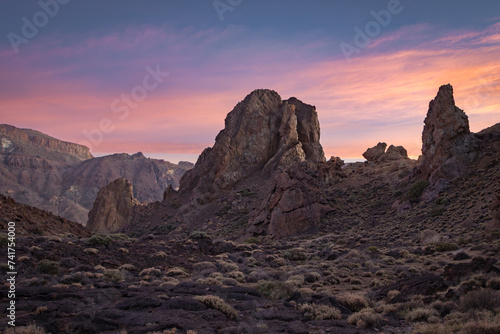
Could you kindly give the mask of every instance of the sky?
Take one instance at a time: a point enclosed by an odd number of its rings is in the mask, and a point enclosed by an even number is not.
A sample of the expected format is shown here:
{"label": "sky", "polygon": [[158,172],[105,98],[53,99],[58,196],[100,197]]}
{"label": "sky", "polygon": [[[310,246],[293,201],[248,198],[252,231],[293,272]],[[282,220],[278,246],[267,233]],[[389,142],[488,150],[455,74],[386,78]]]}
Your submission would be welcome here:
{"label": "sky", "polygon": [[468,114],[472,131],[479,131],[500,121],[500,2],[452,0],[435,1],[415,0],[304,1],[286,0],[146,0],[142,1],[48,0],[33,1],[3,0],[0,4],[0,122],[23,128],[35,129],[59,139],[86,145],[95,156],[113,153],[134,153],[140,151],[149,156],[176,162],[182,160],[195,161],[204,148],[212,146],[218,132],[223,129],[225,116],[254,89],[265,88],[276,90],[284,100],[293,97],[317,107],[321,129],[321,143],[327,157],[338,156],[346,160],[362,158],[362,152],[380,142],[404,146],[414,158],[420,154],[423,123],[430,102],[435,96],[440,85],[452,83],[456,104]]}

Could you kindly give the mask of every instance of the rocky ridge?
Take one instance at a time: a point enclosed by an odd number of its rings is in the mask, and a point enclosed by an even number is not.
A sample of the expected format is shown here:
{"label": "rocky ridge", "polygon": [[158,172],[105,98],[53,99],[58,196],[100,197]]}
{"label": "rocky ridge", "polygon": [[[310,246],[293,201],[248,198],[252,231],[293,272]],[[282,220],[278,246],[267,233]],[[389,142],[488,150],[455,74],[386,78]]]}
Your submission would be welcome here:
{"label": "rocky ridge", "polygon": [[21,129],[8,125],[0,125],[0,188],[2,193],[22,202],[41,208],[82,224],[86,224],[88,215],[99,190],[117,178],[124,177],[134,184],[134,196],[141,202],[152,202],[162,200],[162,195],[168,184],[178,188],[180,178],[186,170],[192,167],[192,163],[182,162],[177,165],[162,160],[150,159],[139,153],[133,155],[119,154],[94,158],[87,147],[62,141],[33,130]]}

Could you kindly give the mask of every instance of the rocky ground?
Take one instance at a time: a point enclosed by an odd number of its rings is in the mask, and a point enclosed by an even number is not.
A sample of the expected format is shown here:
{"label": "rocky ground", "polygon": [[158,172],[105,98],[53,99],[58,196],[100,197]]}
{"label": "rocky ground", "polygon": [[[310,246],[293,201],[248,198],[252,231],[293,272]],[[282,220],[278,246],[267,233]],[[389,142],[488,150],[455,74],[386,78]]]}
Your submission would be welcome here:
{"label": "rocky ground", "polygon": [[[17,285],[18,325],[34,324],[52,333],[155,333],[221,333],[439,333],[497,333],[500,329],[499,309],[500,305],[500,238],[487,232],[486,226],[492,218],[488,208],[500,174],[500,159],[492,157],[487,163],[488,168],[455,182],[433,202],[427,202],[422,194],[409,210],[398,213],[390,204],[406,197],[411,186],[394,187],[393,178],[409,175],[413,161],[353,164],[343,169],[347,176],[338,183],[329,201],[337,203],[338,210],[323,218],[321,228],[308,235],[281,239],[270,236],[252,237],[237,242],[218,237],[225,231],[190,231],[182,228],[161,230],[135,237],[120,234],[84,236],[67,235],[53,236],[35,236],[26,234],[18,239],[19,280]],[[2,296],[6,295],[7,287],[3,286]],[[481,188],[472,186],[481,183]]]}

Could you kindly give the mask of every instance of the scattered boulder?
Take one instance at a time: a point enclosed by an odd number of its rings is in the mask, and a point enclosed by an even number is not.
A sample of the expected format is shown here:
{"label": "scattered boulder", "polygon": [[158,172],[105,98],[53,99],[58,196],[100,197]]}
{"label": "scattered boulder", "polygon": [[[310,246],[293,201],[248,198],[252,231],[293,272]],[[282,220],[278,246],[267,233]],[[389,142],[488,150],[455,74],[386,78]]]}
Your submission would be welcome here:
{"label": "scattered boulder", "polygon": [[378,160],[384,154],[387,147],[387,144],[383,142],[380,142],[375,146],[366,150],[367,151],[363,153],[363,156],[366,160],[370,162]]}
{"label": "scattered boulder", "polygon": [[380,160],[385,161],[399,160],[404,159],[408,159],[408,154],[406,149],[402,146],[398,146],[390,145],[386,153],[383,154],[380,158]]}
{"label": "scattered boulder", "polygon": [[422,135],[423,146],[422,147],[422,158],[419,168],[425,178],[428,178],[432,185],[440,179],[453,179],[462,175],[467,168],[468,160],[468,156],[471,146],[472,138],[467,115],[455,105],[452,86],[450,84],[441,86],[435,99],[430,102],[428,111]]}
{"label": "scattered boulder", "polygon": [[132,184],[124,178],[120,178],[113,181],[108,185],[102,188],[98,193],[92,209],[89,213],[89,220],[87,226],[90,231],[100,233],[114,233],[119,231],[131,221],[135,206],[140,204],[133,196]]}

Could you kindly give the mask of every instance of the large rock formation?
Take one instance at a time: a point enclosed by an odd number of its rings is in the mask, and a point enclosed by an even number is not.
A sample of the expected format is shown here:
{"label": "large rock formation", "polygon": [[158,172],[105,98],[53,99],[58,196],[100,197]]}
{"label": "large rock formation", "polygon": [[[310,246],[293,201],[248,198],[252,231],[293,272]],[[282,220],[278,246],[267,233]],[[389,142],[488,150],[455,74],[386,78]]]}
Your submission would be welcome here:
{"label": "large rock formation", "polygon": [[89,212],[87,228],[92,232],[105,233],[114,233],[119,231],[130,222],[135,206],[140,204],[133,196],[132,184],[124,178],[120,178],[115,180],[105,187],[100,190],[94,203],[92,210]]}
{"label": "large rock formation", "polygon": [[225,123],[225,128],[217,135],[214,147],[205,149],[199,158],[194,168],[185,174],[180,181],[180,192],[193,194],[198,203],[205,203],[213,199],[213,195],[222,190],[226,190],[239,181],[258,172],[265,172],[269,176],[279,168],[286,168],[301,161],[320,162],[325,161],[323,150],[319,143],[320,129],[315,107],[307,105],[294,98],[285,101],[274,91],[261,89],[251,93],[228,114]]}
{"label": "large rock formation", "polygon": [[[216,198],[221,192],[229,191],[239,182],[253,178],[259,186],[257,190],[265,198],[251,222],[255,226],[250,229],[255,233],[270,233],[281,236],[303,232],[318,222],[321,214],[318,200],[318,192],[313,190],[314,186],[304,169],[308,165],[314,166],[325,161],[323,150],[319,142],[320,132],[318,119],[315,107],[303,103],[295,98],[283,101],[275,91],[261,89],[251,93],[229,113],[225,121],[225,128],[219,134],[213,147],[205,149],[194,167],[183,176],[180,183],[180,195],[188,196],[198,205],[208,203]],[[301,163],[305,164],[300,168],[296,167]]]}
{"label": "large rock formation", "polygon": [[430,102],[422,137],[423,144],[422,149],[422,158],[420,166],[420,170],[425,178],[429,178],[432,185],[440,179],[453,179],[463,174],[467,167],[467,163],[469,159],[467,155],[470,151],[472,138],[469,127],[468,118],[464,112],[455,105],[452,86],[450,84],[441,86],[435,99]]}
{"label": "large rock formation", "polygon": [[21,129],[8,125],[0,125],[0,193],[10,196],[17,201],[44,209],[73,221],[86,224],[89,212],[100,189],[113,180],[122,177],[126,178],[134,184],[134,195],[139,201],[152,202],[162,200],[162,195],[167,186],[178,187],[180,178],[186,170],[192,168],[193,164],[182,162],[177,165],[161,160],[146,158],[141,152],[133,155],[117,154],[93,159],[88,147],[59,140],[34,130]]}

